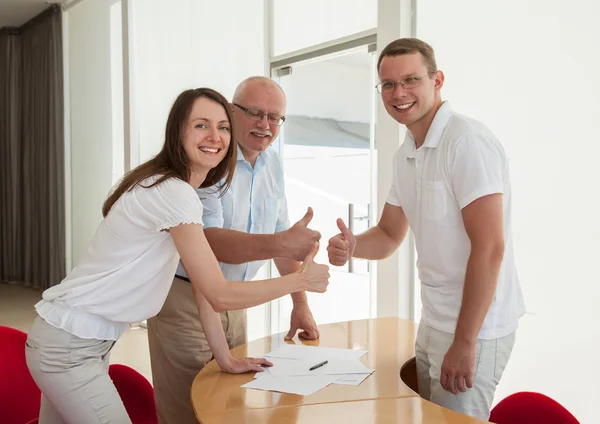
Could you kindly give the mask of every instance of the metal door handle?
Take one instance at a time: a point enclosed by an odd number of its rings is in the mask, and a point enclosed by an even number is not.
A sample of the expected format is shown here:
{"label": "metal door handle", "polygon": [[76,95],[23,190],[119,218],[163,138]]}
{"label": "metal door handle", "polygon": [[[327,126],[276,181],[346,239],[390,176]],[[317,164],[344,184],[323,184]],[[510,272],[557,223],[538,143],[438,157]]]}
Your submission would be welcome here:
{"label": "metal door handle", "polygon": [[[352,203],[348,203],[348,227],[350,231],[354,234],[354,221],[362,221],[367,220],[370,227],[370,204],[367,204],[367,215],[358,217],[354,217],[354,209],[355,205]],[[351,256],[348,261],[348,272],[353,274],[354,270],[354,264],[353,259]]]}

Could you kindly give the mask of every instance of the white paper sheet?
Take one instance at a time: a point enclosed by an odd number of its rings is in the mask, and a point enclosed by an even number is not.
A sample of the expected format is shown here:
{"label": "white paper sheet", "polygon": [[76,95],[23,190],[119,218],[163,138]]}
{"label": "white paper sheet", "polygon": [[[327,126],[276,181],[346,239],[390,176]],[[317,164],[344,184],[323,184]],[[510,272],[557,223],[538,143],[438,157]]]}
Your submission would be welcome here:
{"label": "white paper sheet", "polygon": [[[283,377],[273,377],[269,375],[263,375],[242,386],[243,388],[281,392],[307,396],[312,394],[326,387],[339,379],[339,375],[309,376]],[[265,372],[257,374],[266,374]]]}
{"label": "white paper sheet", "polygon": [[311,367],[323,361],[323,359],[308,359],[289,360],[278,358],[273,358],[273,366],[267,368],[267,372],[273,377],[309,376],[332,375],[363,374],[371,374],[374,370],[370,369],[357,359],[350,359],[352,360],[334,358],[328,359],[328,363],[314,370],[310,370]]}
{"label": "white paper sheet", "polygon": [[[316,347],[310,346],[286,344],[264,356],[273,363],[273,367],[265,367],[265,371],[254,374],[254,380],[242,386],[244,388],[289,393],[307,396],[332,384],[337,384],[353,386],[357,386],[375,371],[365,366],[359,359],[366,354],[367,350],[360,350]],[[324,360],[329,360],[328,364],[311,371],[308,368]]]}
{"label": "white paper sheet", "polygon": [[344,376],[335,382],[334,384],[353,386],[357,386],[359,385],[367,378],[372,374],[370,373],[368,374],[352,374]]}
{"label": "white paper sheet", "polygon": [[296,359],[276,358],[270,357],[267,359],[274,365],[271,367],[264,367],[264,372],[257,372],[255,375],[255,379],[265,375],[270,375],[271,368],[280,366],[285,367],[291,367],[300,360]]}
{"label": "white paper sheet", "polygon": [[332,358],[343,359],[358,359],[365,355],[368,351],[364,350],[359,350],[335,348],[318,347],[301,345],[285,344],[279,348],[265,355],[265,357],[272,358],[303,359],[319,359],[323,360]]}

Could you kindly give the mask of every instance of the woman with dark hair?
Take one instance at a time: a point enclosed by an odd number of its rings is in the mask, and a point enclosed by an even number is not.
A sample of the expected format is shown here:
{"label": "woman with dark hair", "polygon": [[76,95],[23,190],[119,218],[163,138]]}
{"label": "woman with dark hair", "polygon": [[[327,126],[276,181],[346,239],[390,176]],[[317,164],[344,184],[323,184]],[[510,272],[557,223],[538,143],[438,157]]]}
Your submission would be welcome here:
{"label": "woman with dark hair", "polygon": [[[319,245],[309,254],[298,272],[281,278],[251,282],[230,282],[225,280],[202,230],[202,205],[194,189],[209,187],[221,182],[227,190],[235,168],[237,147],[232,137],[232,121],[228,101],[212,89],[201,88],[182,92],[173,104],[167,121],[164,146],[158,155],[126,174],[107,198],[102,210],[104,218],[80,262],[61,283],[45,291],[36,307],[37,314],[26,344],[27,363],[32,376],[43,393],[39,424],[72,423],[130,423],[126,410],[108,374],[108,356],[113,345],[132,323],[142,321],[156,315],[163,305],[180,258],[191,281],[198,309],[208,326],[220,322],[213,317],[220,311],[251,307],[297,291],[325,292],[328,282],[328,267],[312,262]],[[265,359],[245,358],[237,361],[234,372],[245,372],[261,364],[270,365]]]}

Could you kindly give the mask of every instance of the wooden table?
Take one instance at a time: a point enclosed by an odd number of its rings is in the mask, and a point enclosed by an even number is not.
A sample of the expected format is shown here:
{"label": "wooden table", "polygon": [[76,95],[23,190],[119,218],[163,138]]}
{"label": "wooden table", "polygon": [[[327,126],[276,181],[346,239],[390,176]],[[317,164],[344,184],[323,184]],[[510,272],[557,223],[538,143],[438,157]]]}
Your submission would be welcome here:
{"label": "wooden table", "polygon": [[286,343],[367,350],[368,354],[361,358],[363,364],[377,370],[358,386],[331,385],[309,396],[245,389],[240,387],[253,379],[253,373],[235,375],[222,373],[214,360],[205,366],[195,379],[192,386],[191,399],[196,416],[201,423],[331,423],[338,419],[340,423],[352,422],[369,423],[416,423],[473,424],[485,422],[443,408],[422,399],[399,378],[399,370],[404,363],[414,356],[414,342],[416,335],[416,326],[413,322],[396,318],[380,318],[374,319],[337,323],[318,326],[321,334],[319,341],[300,341],[297,337],[292,341],[283,341],[284,333],[273,335],[235,348],[231,352],[234,357],[260,357]]}

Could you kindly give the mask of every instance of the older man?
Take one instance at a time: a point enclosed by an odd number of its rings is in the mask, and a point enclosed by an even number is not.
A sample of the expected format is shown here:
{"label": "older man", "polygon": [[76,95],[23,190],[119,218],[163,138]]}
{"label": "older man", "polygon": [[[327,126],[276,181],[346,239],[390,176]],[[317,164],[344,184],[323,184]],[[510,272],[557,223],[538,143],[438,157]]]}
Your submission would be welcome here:
{"label": "older man", "polygon": [[[197,190],[205,209],[203,219],[206,236],[217,258],[226,279],[236,281],[252,280],[266,260],[273,259],[281,275],[294,272],[319,239],[321,234],[308,228],[313,213],[310,207],[302,219],[290,227],[285,194],[282,163],[276,151],[269,149],[285,120],[286,97],[283,91],[274,81],[265,77],[251,77],[241,83],[237,88],[233,98],[233,112],[235,135],[238,142],[238,160],[230,189],[221,197],[214,189]],[[252,364],[231,363],[227,349],[211,351],[209,344],[216,345],[206,335],[202,328],[189,281],[182,267],[180,266],[165,304],[158,316],[148,320],[148,329],[153,379],[159,422],[163,424],[196,424],[196,420],[190,404],[190,389],[194,378],[204,365],[214,357],[224,371],[235,373],[253,370]],[[287,338],[292,338],[298,329],[304,330],[298,336],[309,339],[319,338],[319,333],[303,291],[292,295],[294,305],[291,315],[291,323]],[[229,349],[246,342],[246,310],[222,312],[221,319]]]}

